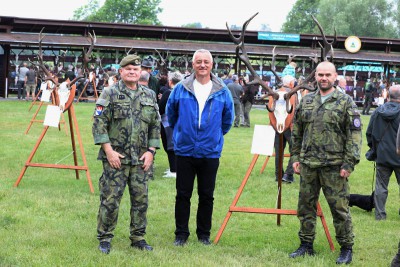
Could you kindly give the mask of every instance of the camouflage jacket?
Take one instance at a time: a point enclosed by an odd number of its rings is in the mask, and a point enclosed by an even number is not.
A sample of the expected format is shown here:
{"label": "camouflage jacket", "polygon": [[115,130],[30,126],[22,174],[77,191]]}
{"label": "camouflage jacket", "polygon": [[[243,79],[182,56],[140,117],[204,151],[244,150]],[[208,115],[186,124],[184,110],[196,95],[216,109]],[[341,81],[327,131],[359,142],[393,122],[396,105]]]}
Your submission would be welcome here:
{"label": "camouflage jacket", "polygon": [[292,142],[291,152],[292,162],[300,162],[314,168],[325,166],[329,166],[340,165],[342,169],[352,172],[355,165],[359,162],[362,142],[362,128],[360,116],[356,106],[350,96],[335,90],[331,96],[322,105],[320,91],[306,95],[302,98],[295,115],[291,142]]}
{"label": "camouflage jacket", "polygon": [[[97,101],[92,130],[95,144],[110,143],[113,149],[126,157],[121,159],[121,163],[135,165],[144,163],[138,159],[147,151],[148,147],[159,148],[160,142],[160,117],[156,100],[155,93],[147,87],[139,85],[137,90],[130,90],[121,80],[118,83],[109,88],[104,90]],[[108,160],[105,153],[101,147],[98,156],[98,160]]]}

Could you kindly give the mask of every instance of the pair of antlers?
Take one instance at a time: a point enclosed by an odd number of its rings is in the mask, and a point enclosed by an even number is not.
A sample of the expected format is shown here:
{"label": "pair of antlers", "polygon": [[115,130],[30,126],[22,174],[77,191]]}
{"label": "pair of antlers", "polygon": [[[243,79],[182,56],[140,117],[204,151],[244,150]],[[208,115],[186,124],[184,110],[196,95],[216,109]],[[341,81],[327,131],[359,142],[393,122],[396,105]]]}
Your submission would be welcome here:
{"label": "pair of antlers", "polygon": [[[251,63],[245,48],[245,44],[244,39],[246,30],[248,25],[255,16],[258,15],[258,11],[244,23],[239,37],[235,37],[229,27],[227,22],[226,25],[230,37],[236,45],[236,54],[239,59],[245,64],[247,68],[254,77],[253,81],[247,84],[249,85],[258,84],[268,91],[268,95],[272,96],[273,104],[271,108],[267,107],[268,111],[274,112],[276,104],[276,100],[279,100],[279,95],[263,81],[254,69]],[[290,104],[290,100],[291,96],[295,94],[298,90],[303,89],[314,90],[308,86],[308,83],[314,78],[316,69],[315,69],[300,83],[284,96],[286,103],[286,108],[288,113],[292,112],[292,107]],[[330,44],[327,40],[323,30],[321,26],[314,16],[312,16],[313,20],[317,25],[320,31],[322,36],[323,44],[319,43],[321,50],[321,60],[323,61],[327,60],[327,56],[330,50],[333,58],[333,46],[336,42],[337,38],[335,29],[335,35],[334,39]],[[275,48],[274,46],[272,53],[271,70],[275,76],[279,85],[282,82],[280,78],[277,74],[275,70],[275,59],[277,54],[275,54]],[[311,58],[315,63],[318,63],[317,55]],[[289,63],[296,56],[290,55],[289,58]]]}

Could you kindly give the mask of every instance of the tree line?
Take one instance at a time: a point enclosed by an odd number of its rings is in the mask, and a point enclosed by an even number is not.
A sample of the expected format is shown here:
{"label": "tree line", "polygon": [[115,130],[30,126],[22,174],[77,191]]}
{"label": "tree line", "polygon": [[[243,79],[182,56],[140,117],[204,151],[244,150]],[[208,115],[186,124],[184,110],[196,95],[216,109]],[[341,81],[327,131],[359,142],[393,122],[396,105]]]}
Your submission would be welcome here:
{"label": "tree line", "polygon": [[[400,38],[400,28],[398,27],[400,20],[400,0],[297,0],[288,14],[281,30],[282,32],[303,34],[319,32],[317,27],[311,18],[313,14],[323,27],[327,35],[333,35],[335,28],[338,35],[345,36],[354,35],[362,37],[393,38]],[[82,6],[74,11],[72,20],[92,21],[110,23],[122,23],[152,25],[161,25],[158,15],[163,11],[159,6],[162,0],[107,0],[101,5],[99,0],[89,0],[87,4]],[[202,28],[202,24],[199,21],[182,25],[182,27],[189,27]],[[264,24],[260,26],[260,31],[266,31],[270,30],[268,25]],[[232,29],[240,29],[242,26],[232,25]]]}

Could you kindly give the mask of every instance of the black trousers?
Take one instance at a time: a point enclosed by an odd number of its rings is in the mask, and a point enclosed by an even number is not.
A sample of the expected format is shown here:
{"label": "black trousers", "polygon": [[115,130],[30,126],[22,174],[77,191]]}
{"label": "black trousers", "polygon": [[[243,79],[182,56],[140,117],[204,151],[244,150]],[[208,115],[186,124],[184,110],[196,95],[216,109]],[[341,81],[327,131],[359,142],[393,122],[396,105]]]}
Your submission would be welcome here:
{"label": "black trousers", "polygon": [[[161,125],[161,132],[160,130],[163,147],[166,153],[167,153],[170,170],[170,172],[176,172],[176,158],[175,153],[172,145],[172,148],[170,147],[169,146],[172,141],[172,133],[171,132],[170,136],[167,136],[166,130],[162,124]],[[171,140],[168,140],[169,137]]]}
{"label": "black trousers", "polygon": [[[278,178],[278,174],[279,174],[278,170],[279,164],[279,156],[278,158],[279,152],[279,140],[280,138],[278,133],[276,132],[274,144],[275,154],[276,152],[275,159],[275,175],[277,180]],[[289,128],[282,133],[283,137],[283,151],[285,151],[286,145],[287,144],[288,144],[290,149],[291,145],[291,129]],[[282,175],[285,174],[292,175],[295,173],[294,172],[290,158],[287,166],[285,171],[283,165],[282,169]]]}
{"label": "black trousers", "polygon": [[190,201],[193,190],[195,177],[197,174],[197,185],[199,198],[196,221],[197,225],[196,233],[198,238],[209,237],[212,223],[212,218],[215,184],[217,171],[219,166],[219,158],[198,158],[177,156],[176,159],[177,167],[176,190],[177,190],[175,208],[175,222],[176,226],[175,235],[186,238],[190,235],[189,226],[189,222],[191,202]]}

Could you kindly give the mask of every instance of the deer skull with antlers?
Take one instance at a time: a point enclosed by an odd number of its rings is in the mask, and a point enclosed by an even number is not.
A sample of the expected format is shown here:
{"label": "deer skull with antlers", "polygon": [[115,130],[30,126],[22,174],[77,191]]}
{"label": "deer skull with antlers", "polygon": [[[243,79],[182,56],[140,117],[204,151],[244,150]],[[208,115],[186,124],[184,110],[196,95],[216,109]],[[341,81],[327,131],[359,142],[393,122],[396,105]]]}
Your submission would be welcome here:
{"label": "deer skull with antlers", "polygon": [[[290,125],[293,119],[293,110],[296,104],[296,93],[301,89],[306,89],[311,91],[315,89],[307,85],[314,77],[315,73],[315,69],[310,73],[308,77],[295,87],[290,89],[288,92],[284,88],[282,91],[282,81],[275,71],[275,64],[276,56],[274,47],[272,51],[272,55],[271,70],[276,77],[279,89],[275,91],[267,85],[267,83],[262,80],[254,69],[248,56],[245,46],[244,38],[247,26],[258,13],[256,13],[244,23],[239,37],[238,38],[233,35],[227,23],[226,24],[227,29],[232,40],[236,45],[236,56],[242,61],[253,76],[254,80],[246,85],[259,84],[267,91],[269,98],[269,102],[267,107],[271,124],[278,133],[281,133],[291,126]],[[313,15],[312,18],[316,23],[321,32],[323,39],[323,44],[319,43],[321,50],[321,56],[322,60],[326,60],[329,51],[332,50],[331,55],[333,55],[333,45],[336,41],[336,30],[335,33],[335,38],[333,42],[329,43],[327,40],[322,28]],[[294,56],[290,53],[289,57],[289,61],[293,60]],[[312,58],[315,63],[316,57]]]}

